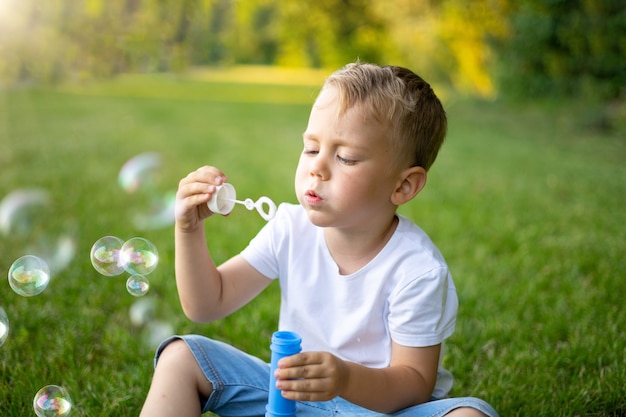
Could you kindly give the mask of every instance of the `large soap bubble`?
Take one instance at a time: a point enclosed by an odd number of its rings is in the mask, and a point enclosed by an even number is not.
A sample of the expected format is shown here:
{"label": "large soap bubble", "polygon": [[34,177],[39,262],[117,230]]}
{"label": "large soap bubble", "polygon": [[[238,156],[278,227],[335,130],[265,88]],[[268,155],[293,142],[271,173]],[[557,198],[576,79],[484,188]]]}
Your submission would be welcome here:
{"label": "large soap bubble", "polygon": [[121,248],[120,259],[126,271],[133,275],[147,275],[154,271],[158,264],[159,259],[158,252],[154,244],[145,238],[135,237],[126,241]]}
{"label": "large soap bubble", "polygon": [[67,391],[62,387],[55,385],[47,385],[40,389],[36,394],[33,400],[33,407],[35,412],[38,417],[63,417],[69,415],[72,407],[72,401]]}
{"label": "large soap bubble", "polygon": [[8,279],[11,287],[18,295],[29,297],[39,294],[44,291],[48,284],[50,279],[50,271],[48,266],[44,260],[36,256],[30,255],[26,255],[16,260],[11,266],[8,273]]}
{"label": "large soap bubble", "polygon": [[22,253],[27,253],[41,257],[46,261],[52,271],[56,273],[66,268],[74,257],[77,249],[76,236],[77,227],[75,219],[62,213],[54,203],[50,193],[40,188],[26,188],[14,190],[4,197],[0,203],[0,235],[11,240],[11,248]]}
{"label": "large soap bubble", "polygon": [[124,191],[137,197],[134,203],[130,205],[134,210],[132,217],[133,225],[140,230],[156,229],[170,226],[174,221],[175,191],[165,189],[162,177],[162,160],[160,154],[153,152],[145,152],[130,159],[123,165],[118,175],[118,182]]}
{"label": "large soap bubble", "polygon": [[124,271],[124,264],[121,258],[121,251],[125,241],[115,236],[106,236],[97,240],[93,245],[90,252],[90,256],[91,262],[95,269],[101,274],[107,276],[116,276],[122,274]]}

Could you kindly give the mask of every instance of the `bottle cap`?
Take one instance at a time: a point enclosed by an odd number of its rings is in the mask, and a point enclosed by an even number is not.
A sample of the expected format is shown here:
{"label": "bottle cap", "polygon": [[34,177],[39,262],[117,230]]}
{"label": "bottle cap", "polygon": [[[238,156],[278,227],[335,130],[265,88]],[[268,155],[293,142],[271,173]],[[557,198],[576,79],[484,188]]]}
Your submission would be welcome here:
{"label": "bottle cap", "polygon": [[272,334],[270,349],[273,351],[282,354],[286,355],[290,355],[298,353],[301,351],[301,336],[297,333],[289,331],[277,331]]}
{"label": "bottle cap", "polygon": [[214,213],[225,215],[230,213],[233,209],[235,204],[236,196],[236,192],[235,187],[228,183],[224,183],[217,187],[211,198],[207,204],[210,210]]}

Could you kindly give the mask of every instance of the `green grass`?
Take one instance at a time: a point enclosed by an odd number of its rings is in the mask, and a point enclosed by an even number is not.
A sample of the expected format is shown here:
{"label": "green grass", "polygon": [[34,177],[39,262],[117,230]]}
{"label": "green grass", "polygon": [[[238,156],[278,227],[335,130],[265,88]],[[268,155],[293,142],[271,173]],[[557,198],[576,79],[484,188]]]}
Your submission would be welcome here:
{"label": "green grass", "polygon": [[[171,228],[138,231],[129,219],[146,202],[119,189],[117,173],[127,159],[147,150],[162,153],[161,190],[175,190],[179,179],[202,164],[221,166],[241,196],[269,195],[276,201],[293,201],[292,180],[309,107],[318,88],[308,85],[271,85],[218,82],[200,77],[128,76],[111,81],[51,89],[28,89],[0,92],[0,198],[18,188],[40,187],[49,191],[53,200],[45,210],[44,233],[57,234],[73,223],[78,252],[68,267],[54,275],[49,287],[39,296],[23,298],[12,292],[5,277],[12,262],[25,252],[25,237],[0,235],[0,300],[12,323],[9,338],[0,349],[0,415],[4,417],[32,415],[32,396],[45,384],[66,386],[74,401],[73,416],[137,416],[152,375],[153,346],[146,341],[147,328],[132,326],[128,310],[136,300],[124,290],[125,278],[100,276],[89,263],[90,245],[102,236],[145,237],[156,244],[161,258],[158,268],[149,276],[152,286],[146,298],[155,302],[154,320],[170,323],[177,333],[201,332],[268,359],[268,342],[277,318],[278,289],[274,286],[234,316],[212,324],[194,324],[185,318],[178,303],[173,274],[173,240]],[[445,364],[457,376],[453,395],[477,395],[491,402],[502,416],[550,415],[617,416],[626,414],[626,313],[622,299],[626,291],[626,141],[616,135],[600,135],[577,124],[585,110],[579,106],[538,103],[532,107],[450,100],[446,101],[451,131],[422,195],[402,209],[431,235],[446,257],[454,274],[461,305],[455,335],[449,340]],[[264,223],[257,214],[239,208],[228,218],[211,218],[207,225],[209,245],[218,263],[239,251]]]}

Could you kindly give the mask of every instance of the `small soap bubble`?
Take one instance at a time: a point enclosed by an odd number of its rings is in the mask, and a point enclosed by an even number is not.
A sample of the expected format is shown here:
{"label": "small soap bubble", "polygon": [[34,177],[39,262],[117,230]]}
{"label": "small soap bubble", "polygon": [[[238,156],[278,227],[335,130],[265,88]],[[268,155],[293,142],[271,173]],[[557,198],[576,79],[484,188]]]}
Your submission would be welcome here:
{"label": "small soap bubble", "polygon": [[72,401],[67,391],[62,387],[55,385],[47,385],[39,390],[35,396],[33,402],[34,411],[38,417],[61,417],[69,415],[72,407]]}
{"label": "small soap bubble", "polygon": [[149,290],[149,280],[144,275],[136,274],[130,276],[126,282],[126,286],[128,293],[136,297],[140,297],[145,295]]}
{"label": "small soap bubble", "polygon": [[124,268],[127,272],[133,275],[148,275],[155,269],[159,262],[158,252],[154,244],[148,240],[140,237],[134,237],[125,242],[122,247],[121,250],[120,258]]}
{"label": "small soap bubble", "polygon": [[21,257],[14,262],[9,269],[8,276],[9,283],[12,289],[19,295],[29,297],[39,294],[44,291],[48,284],[50,279],[50,271],[46,262],[42,259],[36,256],[31,255],[27,255]]}
{"label": "small soap bubble", "polygon": [[1,306],[0,309],[0,346],[2,346],[8,337],[9,331],[9,322],[8,317],[5,311]]}
{"label": "small soap bubble", "polygon": [[116,276],[122,274],[124,271],[124,265],[120,257],[122,248],[124,244],[123,240],[114,236],[106,236],[97,240],[93,245],[91,249],[90,256],[92,264],[99,273],[106,276]]}

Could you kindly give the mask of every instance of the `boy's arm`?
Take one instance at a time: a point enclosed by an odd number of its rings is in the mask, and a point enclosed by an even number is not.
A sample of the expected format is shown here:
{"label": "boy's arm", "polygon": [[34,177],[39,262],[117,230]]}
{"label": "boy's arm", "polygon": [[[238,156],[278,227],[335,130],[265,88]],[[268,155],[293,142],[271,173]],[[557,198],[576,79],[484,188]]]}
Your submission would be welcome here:
{"label": "boy's arm", "polygon": [[272,282],[254,268],[240,255],[235,256],[218,267],[214,263],[207,248],[204,230],[186,233],[176,229],[176,253],[175,257],[177,286],[180,302],[186,316],[195,322],[209,322],[225,317],[250,301]]}
{"label": "boy's arm", "polygon": [[217,267],[208,251],[204,227],[204,220],[213,214],[208,210],[207,203],[218,186],[226,181],[225,175],[215,167],[205,166],[191,173],[180,181],[176,197],[175,254],[176,283],[183,311],[190,319],[200,322],[212,321],[228,315],[252,299],[272,281],[261,274],[239,255]]}
{"label": "boy's arm", "polygon": [[327,352],[306,352],[283,359],[279,362],[279,368],[277,372],[277,387],[282,390],[285,398],[304,401],[326,401],[338,396],[363,407],[382,413],[391,413],[407,407],[425,402],[430,399],[436,382],[440,345],[425,347],[407,347],[392,342],[392,359],[389,367],[380,369],[370,368],[351,362],[344,361]]}

